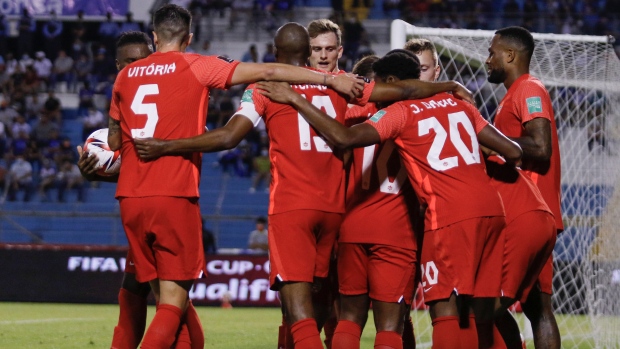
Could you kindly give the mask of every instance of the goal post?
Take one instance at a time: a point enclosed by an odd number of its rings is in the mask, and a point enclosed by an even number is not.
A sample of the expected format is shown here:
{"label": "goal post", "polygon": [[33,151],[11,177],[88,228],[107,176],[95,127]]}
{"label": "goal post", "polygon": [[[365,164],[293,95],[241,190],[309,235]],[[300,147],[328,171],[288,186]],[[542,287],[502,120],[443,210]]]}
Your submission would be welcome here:
{"label": "goal post", "polygon": [[[613,38],[604,36],[566,35],[533,33],[536,45],[530,68],[531,73],[545,84],[552,99],[558,129],[562,166],[562,207],[565,230],[558,238],[554,252],[554,307],[561,333],[563,348],[620,348],[620,189],[620,133],[620,61],[613,49]],[[402,48],[407,40],[413,37],[427,38],[436,45],[442,70],[440,80],[455,79],[473,91],[480,111],[489,120],[493,119],[497,106],[506,93],[504,85],[488,83],[485,62],[488,55],[488,48],[495,31],[483,30],[448,29],[416,27],[401,20],[394,20],[391,25],[391,48]],[[424,333],[431,330],[416,327],[416,335]],[[427,319],[419,319],[421,324],[427,323]]]}

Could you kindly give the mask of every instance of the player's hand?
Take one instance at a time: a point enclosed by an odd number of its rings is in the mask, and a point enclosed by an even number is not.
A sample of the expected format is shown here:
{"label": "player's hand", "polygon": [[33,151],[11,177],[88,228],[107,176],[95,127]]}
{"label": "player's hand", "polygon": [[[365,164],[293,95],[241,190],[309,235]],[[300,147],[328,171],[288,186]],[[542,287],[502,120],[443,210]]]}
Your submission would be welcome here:
{"label": "player's hand", "polygon": [[288,83],[284,82],[269,82],[263,81],[257,83],[258,91],[261,94],[269,98],[273,101],[279,103],[288,104],[292,104],[296,98],[301,96],[293,90]]}
{"label": "player's hand", "polygon": [[338,74],[340,75],[331,76],[327,78],[327,85],[333,89],[345,95],[349,96],[349,99],[360,97],[363,93],[365,82],[363,78],[357,75],[353,74]]}
{"label": "player's hand", "polygon": [[83,177],[91,181],[92,176],[96,175],[96,171],[99,169],[98,165],[99,161],[96,154],[92,154],[92,155],[87,152],[83,150],[82,146],[78,145],[77,149],[79,156],[78,160],[77,165]]}
{"label": "player's hand", "polygon": [[142,138],[138,139],[134,139],[135,146],[140,159],[146,161],[154,160],[164,155],[166,141],[161,140],[156,138]]}
{"label": "player's hand", "polygon": [[464,86],[458,82],[455,82],[457,86],[452,92],[454,96],[465,101],[470,103],[475,106],[476,104],[474,97],[472,92]]}

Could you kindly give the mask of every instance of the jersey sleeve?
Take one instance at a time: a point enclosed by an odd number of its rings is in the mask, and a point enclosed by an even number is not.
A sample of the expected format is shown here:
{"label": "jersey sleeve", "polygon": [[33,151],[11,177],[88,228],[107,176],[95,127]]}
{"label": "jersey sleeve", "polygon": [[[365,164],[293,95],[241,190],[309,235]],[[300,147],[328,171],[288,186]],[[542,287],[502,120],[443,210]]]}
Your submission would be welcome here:
{"label": "jersey sleeve", "polygon": [[113,87],[112,96],[112,100],[110,104],[109,114],[111,118],[115,120],[120,121],[120,116],[121,116],[119,104],[120,101],[119,84],[121,80],[119,77]]}
{"label": "jersey sleeve", "polygon": [[543,86],[530,81],[527,81],[523,83],[518,92],[513,100],[514,106],[517,113],[521,118],[521,123],[524,124],[536,118],[544,118],[550,120],[552,119],[552,110],[547,110],[546,106],[551,105],[551,103],[545,103],[544,99],[549,99],[548,93]]}
{"label": "jersey sleeve", "polygon": [[203,86],[211,88],[226,89],[230,86],[231,80],[235,69],[240,62],[228,58],[223,56],[203,56],[196,54],[187,54],[184,56],[192,71],[198,80]]}
{"label": "jersey sleeve", "polygon": [[405,126],[407,119],[406,110],[397,103],[396,103],[382,110],[380,110],[367,120],[366,122],[375,128],[379,134],[382,142],[383,142],[389,139],[394,139],[398,137]]}
{"label": "jersey sleeve", "polygon": [[468,103],[464,102],[463,102],[467,109],[469,114],[473,116],[474,126],[476,134],[477,134],[483,130],[489,123],[481,114],[478,109]]}
{"label": "jersey sleeve", "polygon": [[249,119],[253,123],[255,127],[259,124],[262,115],[266,115],[265,114],[267,103],[266,97],[257,92],[254,83],[245,90],[243,95],[241,99],[240,105],[236,113],[245,117]]}
{"label": "jersey sleeve", "polygon": [[375,85],[375,81],[371,81],[364,84],[364,88],[362,94],[362,96],[356,98],[351,101],[351,103],[357,105],[362,106],[366,105],[369,101],[371,95]]}
{"label": "jersey sleeve", "polygon": [[366,120],[378,111],[374,103],[369,103],[364,106],[350,105],[346,112],[345,116],[345,120],[349,123],[357,123],[362,122]]}

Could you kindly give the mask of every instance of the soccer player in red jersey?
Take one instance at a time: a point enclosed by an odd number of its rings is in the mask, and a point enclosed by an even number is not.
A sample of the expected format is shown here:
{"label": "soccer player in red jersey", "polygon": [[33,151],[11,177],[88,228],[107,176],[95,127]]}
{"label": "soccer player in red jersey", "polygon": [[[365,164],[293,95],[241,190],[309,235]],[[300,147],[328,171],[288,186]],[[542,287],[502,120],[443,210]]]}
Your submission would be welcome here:
{"label": "soccer player in red jersey", "polygon": [[[200,237],[200,213],[198,203],[198,185],[200,173],[200,154],[166,158],[148,163],[138,160],[132,139],[155,136],[166,139],[196,136],[204,131],[206,110],[209,88],[225,88],[234,84],[274,79],[298,83],[321,83],[331,85],[343,93],[354,97],[363,87],[363,82],[348,76],[335,77],[285,65],[240,64],[224,57],[203,57],[199,55],[182,53],[191,41],[190,25],[192,17],[187,10],[175,5],[165,5],[154,14],[154,34],[158,52],[127,67],[120,72],[114,87],[108,140],[111,150],[121,149],[123,163],[119,177],[116,195],[120,202],[123,222],[135,263],[137,282],[149,281],[159,303],[158,310],[142,342],[144,348],[169,347],[174,343],[176,333],[188,302],[188,291],[196,277],[201,273],[205,266]],[[181,118],[175,116],[180,113],[189,117]]]}
{"label": "soccer player in red jersey", "polygon": [[[162,155],[198,151],[213,151],[234,147],[262,116],[265,120],[270,138],[270,155],[272,166],[272,178],[269,210],[271,226],[269,233],[272,287],[280,290],[288,321],[291,325],[297,348],[321,346],[311,300],[311,285],[315,277],[326,277],[328,261],[344,208],[344,179],[341,159],[333,154],[331,149],[291,107],[271,102],[250,86],[243,95],[240,109],[225,126],[193,138],[165,142],[155,139],[135,141],[138,153],[142,159],[151,159]],[[300,66],[304,66],[309,54],[309,38],[305,27],[290,22],[279,29],[275,39],[278,61]],[[462,91],[462,86],[452,82],[437,84],[409,81],[399,84],[366,85],[361,103],[370,98],[393,100],[406,95],[430,94],[437,90],[457,88]],[[333,117],[343,122],[348,100],[322,85],[297,85],[296,89],[315,104],[323,108]]]}
{"label": "soccer player in red jersey", "polygon": [[[434,348],[478,348],[475,322],[471,321],[464,329],[459,326],[459,316],[469,316],[468,297],[485,298],[487,304],[499,295],[502,251],[495,248],[504,226],[504,214],[499,195],[491,186],[484,165],[481,161],[478,141],[513,161],[519,161],[521,154],[520,148],[489,125],[474,107],[444,93],[426,99],[398,102],[378,112],[366,122],[347,128],[334,120],[282,84],[258,83],[261,93],[278,102],[290,104],[332,144],[339,148],[359,147],[379,143],[388,139],[394,140],[406,168],[409,179],[422,203],[428,206],[425,217],[425,242],[422,253],[423,281],[426,302],[430,305],[434,328],[433,336]],[[376,80],[398,81],[400,77],[419,77],[419,63],[416,57],[399,52],[387,55],[373,65]],[[468,200],[467,205],[461,205],[462,200]],[[398,347],[399,343],[394,342],[392,347]],[[488,263],[479,263],[484,258]]]}
{"label": "soccer player in red jersey", "polygon": [[[408,320],[416,284],[414,280],[417,268],[417,245],[416,238],[423,231],[414,232],[414,227],[419,227],[419,206],[393,142],[387,141],[383,144],[354,149],[352,163],[349,171],[345,213],[338,240],[338,271],[341,308],[337,328],[332,342],[334,348],[359,348],[361,332],[367,320],[369,305],[372,300],[376,330],[375,347],[388,346],[393,348],[395,343],[400,343],[399,348],[405,347],[404,320]],[[345,125],[349,126],[364,122],[379,110],[373,102],[362,107],[354,106],[347,111]],[[363,75],[370,79],[374,78],[372,64],[380,59],[376,56],[366,56],[355,65],[353,73]],[[416,347],[413,338],[408,338],[407,348]]]}
{"label": "soccer player in red jersey", "polygon": [[[508,92],[498,107],[495,119],[495,125],[499,130],[518,143],[523,149],[523,169],[525,174],[531,178],[538,188],[555,219],[555,226],[559,234],[563,229],[560,201],[560,152],[556,125],[551,101],[548,92],[540,81],[529,74],[529,67],[535,45],[533,37],[526,29],[519,27],[509,27],[496,31],[489,48],[489,56],[486,61],[489,75],[488,80],[492,83],[503,83]],[[552,256],[550,256],[540,274],[537,287],[533,288],[526,301],[522,305],[524,312],[531,322],[534,335],[535,348],[561,348],[561,339],[553,311],[551,302],[553,269]]]}
{"label": "soccer player in red jersey", "polygon": [[338,25],[328,19],[318,19],[310,22],[308,26],[308,31],[310,36],[311,54],[308,61],[311,67],[324,71],[336,73],[340,72],[338,65],[338,60],[342,57],[343,49],[341,41],[341,31]]}

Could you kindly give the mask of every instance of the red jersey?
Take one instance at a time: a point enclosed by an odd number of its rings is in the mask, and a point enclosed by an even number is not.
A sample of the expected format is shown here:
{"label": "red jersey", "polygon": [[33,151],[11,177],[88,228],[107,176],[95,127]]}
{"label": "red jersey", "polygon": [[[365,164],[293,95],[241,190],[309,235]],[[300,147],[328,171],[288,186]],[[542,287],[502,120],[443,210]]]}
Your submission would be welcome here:
{"label": "red jersey", "polygon": [[[413,229],[419,210],[417,198],[407,178],[406,170],[402,164],[393,141],[389,140],[379,145],[375,145],[353,149],[353,162],[349,172],[346,197],[346,210],[340,231],[339,241],[349,243],[365,243],[395,246],[413,250],[418,248]],[[346,125],[353,125],[364,121],[377,112],[376,106],[372,102],[363,107],[353,106],[346,113]]]}
{"label": "red jersey", "polygon": [[120,121],[122,132],[122,144],[121,148],[122,164],[115,197],[138,197],[157,196],[198,197],[201,163],[201,153],[195,153],[179,156],[165,156],[153,161],[144,162],[138,159],[132,138],[154,137],[167,140],[192,137],[204,133],[209,92],[209,88],[228,88],[234,70],[238,63],[223,57],[207,56],[177,52],[156,53],[151,55],[128,66],[119,73],[114,86],[110,114],[113,119]]}
{"label": "red jersey", "polygon": [[397,102],[373,115],[367,122],[377,130],[383,142],[389,139],[394,140],[406,169],[410,180],[421,203],[426,204],[425,230],[435,230],[463,220],[479,217],[504,216],[504,210],[498,193],[491,185],[482,161],[476,134],[488,124],[474,107],[445,93],[441,93],[426,99]]}
{"label": "red jersey", "polygon": [[495,122],[497,129],[509,137],[518,138],[526,135],[524,124],[536,118],[547,118],[551,124],[552,152],[550,161],[541,162],[528,159],[523,159],[522,169],[533,181],[537,186],[555,218],[557,230],[563,230],[563,226],[560,203],[561,193],[560,184],[561,174],[560,151],[557,131],[551,99],[543,84],[537,79],[528,74],[524,74],[515,81],[510,88],[498,107]]}
{"label": "red jersey", "polygon": [[[247,117],[256,125],[261,117],[264,119],[270,141],[269,155],[271,163],[271,174],[269,214],[274,214],[301,209],[310,209],[338,213],[344,213],[344,174],[342,158],[335,155],[330,147],[293,107],[275,102],[255,91],[254,85],[250,85],[244,93],[237,113]],[[301,94],[315,106],[343,124],[347,107],[347,99],[326,86],[320,85],[291,85],[295,91]],[[375,84],[365,84],[364,95],[355,103],[366,104]]]}
{"label": "red jersey", "polygon": [[486,160],[487,172],[491,179],[491,183],[501,196],[505,211],[507,224],[522,214],[527,212],[540,210],[553,214],[546,203],[539,190],[529,176],[525,175],[522,170],[516,168],[511,164],[507,164],[503,158],[496,156],[491,156]]}

